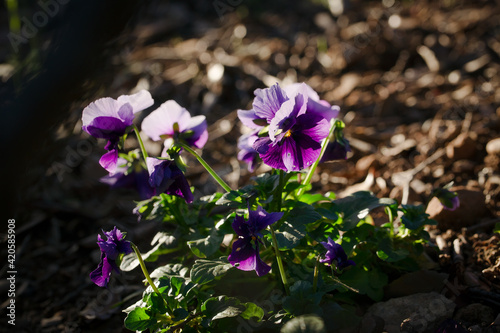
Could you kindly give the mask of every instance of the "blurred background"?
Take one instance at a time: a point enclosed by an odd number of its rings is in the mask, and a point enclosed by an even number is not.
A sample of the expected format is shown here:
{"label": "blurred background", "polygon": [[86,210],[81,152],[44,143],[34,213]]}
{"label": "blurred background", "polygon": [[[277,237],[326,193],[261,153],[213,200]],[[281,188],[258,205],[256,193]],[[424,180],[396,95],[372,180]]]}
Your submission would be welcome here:
{"label": "blurred background", "polygon": [[[107,173],[97,164],[104,146],[81,131],[81,110],[95,99],[150,90],[156,105],[138,115],[137,123],[163,102],[172,98],[195,115],[206,115],[210,138],[202,155],[233,188],[248,182],[252,175],[237,158],[236,141],[242,131],[235,110],[251,108],[254,89],[305,81],[326,101],[340,106],[352,152],[347,160],[322,165],[313,180],[316,191],[334,191],[341,197],[360,189],[414,203],[424,202],[434,187],[453,182],[471,204],[457,216],[442,216],[436,233],[451,243],[463,228],[473,228],[467,239],[468,269],[481,278],[484,270],[494,266],[492,275],[485,275],[490,289],[499,287],[500,267],[490,253],[500,253],[492,228],[499,218],[500,176],[500,1],[445,0],[435,1],[387,0],[375,1],[309,0],[287,1],[282,0],[148,1],[5,0],[0,3],[0,133],[2,142],[2,202],[6,219],[16,218],[18,280],[17,285],[18,332],[120,332],[124,316],[119,310],[137,299],[142,291],[138,274],[123,274],[109,291],[93,286],[87,274],[98,264],[99,252],[95,242],[97,232],[115,225],[129,232],[130,239],[147,249],[157,225],[138,222],[131,212],[138,197],[133,191],[111,190],[98,179]],[[196,161],[188,158],[188,178],[200,197],[219,189]],[[161,146],[146,141],[149,152],[158,154]],[[133,138],[128,139],[129,148],[137,146]],[[0,281],[1,296],[8,285]]]}

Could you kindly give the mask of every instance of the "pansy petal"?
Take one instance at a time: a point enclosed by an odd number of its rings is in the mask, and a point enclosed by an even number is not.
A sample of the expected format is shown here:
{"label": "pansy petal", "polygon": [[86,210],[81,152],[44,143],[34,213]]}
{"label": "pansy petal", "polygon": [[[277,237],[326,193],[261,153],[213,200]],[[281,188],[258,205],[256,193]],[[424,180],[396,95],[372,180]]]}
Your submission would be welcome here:
{"label": "pansy petal", "polygon": [[153,105],[154,101],[148,90],[142,90],[137,93],[132,95],[124,95],[120,96],[117,100],[120,105],[122,105],[126,103],[130,104],[133,110],[133,113],[136,113],[145,109]]}
{"label": "pansy petal", "polygon": [[195,116],[190,119],[187,126],[186,130],[192,130],[194,135],[186,140],[189,144],[201,149],[206,143],[208,139],[208,133],[207,129],[206,116]]}
{"label": "pansy petal", "polygon": [[130,125],[118,118],[105,116],[101,116],[96,118],[88,125],[81,128],[85,131],[96,138],[113,139],[117,140],[120,137],[125,134],[126,128]]}
{"label": "pansy petal", "polygon": [[258,129],[260,130],[263,126],[256,124],[255,121],[261,119],[255,114],[255,110],[251,109],[252,110],[238,110],[237,113],[238,117],[243,124],[248,127],[252,129]]}
{"label": "pansy petal", "polygon": [[254,230],[259,231],[263,230],[272,224],[276,222],[282,218],[284,214],[283,212],[271,212],[269,213],[265,211],[263,207],[258,206],[256,211],[249,210],[249,222],[253,227]]}
{"label": "pansy petal", "polygon": [[166,189],[165,193],[178,196],[185,199],[186,203],[191,203],[194,198],[188,182],[182,171],[175,165],[171,168],[175,170],[172,171],[173,183]]}
{"label": "pansy petal", "polygon": [[178,123],[179,131],[183,131],[188,125],[190,118],[189,112],[174,101],[170,100],[160,105],[160,107],[149,114],[142,122],[141,127],[143,132],[154,141],[160,141],[162,135],[174,135],[174,123]]}
{"label": "pansy petal", "polygon": [[256,89],[254,93],[255,94],[255,98],[253,102],[253,108],[257,117],[260,118],[265,118],[269,123],[274,117],[276,113],[280,108],[283,103],[288,100],[288,98],[284,90],[281,89],[277,82],[276,84],[266,89]]}
{"label": "pansy petal", "polygon": [[295,139],[291,138],[286,138],[282,141],[281,150],[281,156],[284,165],[287,171],[297,171],[303,168],[302,162],[297,152],[301,152],[297,150]]}
{"label": "pansy petal", "polygon": [[264,262],[260,257],[258,250],[257,250],[255,262],[255,269],[256,273],[259,277],[268,274],[271,269],[271,267]]}
{"label": "pansy petal", "polygon": [[[283,152],[282,146],[278,144],[274,145],[273,143],[267,145],[261,144],[260,138],[254,143],[254,147],[259,153],[260,157],[265,164],[275,169],[287,170],[283,162],[282,156]],[[266,139],[271,142],[269,138],[261,138]]]}
{"label": "pansy petal", "polygon": [[250,271],[255,269],[255,261],[257,253],[255,248],[252,245],[250,237],[237,239],[233,244],[232,251],[227,260],[234,266],[241,270]]}
{"label": "pansy petal", "polygon": [[102,167],[110,173],[115,173],[116,171],[118,156],[118,149],[114,149],[106,153],[101,157],[99,162]]}
{"label": "pansy petal", "polygon": [[232,227],[235,232],[238,236],[244,237],[248,237],[251,235],[248,224],[246,222],[243,216],[237,214],[232,224]]}
{"label": "pansy petal", "polygon": [[126,104],[121,105],[118,111],[117,110],[118,115],[123,121],[127,126],[129,126],[133,124],[134,116],[133,107],[128,103],[124,103]]}
{"label": "pansy petal", "polygon": [[317,101],[321,100],[320,99],[317,93],[310,86],[305,83],[294,83],[283,87],[283,89],[288,97],[291,98],[295,97],[298,93],[305,94],[311,99]]}
{"label": "pansy petal", "polygon": [[295,125],[297,114],[300,108],[296,108],[295,99],[290,99],[282,104],[280,109],[276,113],[274,117],[271,121],[269,127],[269,136],[271,141],[275,141],[275,136],[278,130],[280,129],[284,132],[288,131],[293,125]]}
{"label": "pansy petal", "polygon": [[82,115],[82,127],[86,127],[97,117],[114,117],[118,118],[117,110],[119,109],[119,105],[117,101],[112,98],[106,97],[97,100],[91,103],[83,110]]}
{"label": "pansy petal", "polygon": [[336,118],[338,115],[340,111],[340,107],[336,105],[330,106],[327,102],[323,101],[316,101],[309,99],[308,103],[307,104],[307,113],[319,115],[323,117],[329,122],[332,118]]}

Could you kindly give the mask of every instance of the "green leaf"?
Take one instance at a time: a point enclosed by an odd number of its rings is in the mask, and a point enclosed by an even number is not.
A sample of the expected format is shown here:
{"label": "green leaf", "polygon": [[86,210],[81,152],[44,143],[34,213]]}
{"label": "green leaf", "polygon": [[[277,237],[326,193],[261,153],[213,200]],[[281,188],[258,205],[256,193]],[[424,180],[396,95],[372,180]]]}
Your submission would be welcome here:
{"label": "green leaf", "polygon": [[342,216],[343,222],[340,228],[345,231],[352,229],[358,224],[360,220],[365,218],[369,213],[372,210],[378,207],[395,205],[397,204],[395,200],[387,198],[378,198],[368,191],[362,191],[354,193],[350,196],[333,201],[333,207],[329,210]]}
{"label": "green leaf", "polygon": [[224,236],[217,228],[213,228],[209,236],[205,238],[200,239],[187,242],[188,245],[191,250],[196,256],[201,258],[205,258],[214,254],[219,248],[223,240]]}
{"label": "green leaf", "polygon": [[313,194],[305,193],[300,197],[300,201],[308,204],[312,204],[321,201],[330,201],[328,198],[320,194]]}
{"label": "green leaf", "polygon": [[388,262],[396,262],[401,260],[405,258],[409,255],[409,251],[405,249],[399,249],[395,250],[391,240],[388,236],[383,238],[379,240],[378,247],[377,256],[381,259]]}
{"label": "green leaf", "polygon": [[210,282],[216,278],[224,275],[227,271],[233,267],[227,260],[227,257],[222,257],[216,260],[203,260],[205,259],[196,260],[191,271],[190,276],[192,283],[203,284]]}
{"label": "green leaf", "polygon": [[240,314],[241,317],[248,320],[253,318],[257,321],[261,321],[263,319],[264,315],[265,314],[263,309],[255,304],[251,302],[244,303],[244,305],[246,307],[245,311]]}
{"label": "green leaf", "polygon": [[[139,266],[139,261],[134,251],[132,253],[125,255],[122,260],[120,266],[120,270],[123,271],[130,271]],[[161,244],[158,244],[151,249],[151,250],[146,253],[141,253],[143,260],[145,260],[151,256],[153,254],[160,248]]]}
{"label": "green leaf", "polygon": [[283,308],[288,312],[294,315],[298,315],[310,313],[322,314],[322,310],[319,304],[324,294],[325,293],[321,291],[314,293],[310,282],[306,281],[299,280],[293,284],[290,288],[290,296],[286,296],[283,300]]}
{"label": "green leaf", "polygon": [[168,277],[170,278],[176,276],[183,277],[187,276],[189,269],[190,268],[185,267],[180,264],[167,264],[167,265],[160,267],[156,269],[150,274],[151,278],[155,278]]}
{"label": "green leaf", "polygon": [[357,265],[342,273],[340,277],[341,281],[345,284],[359,291],[359,293],[367,295],[375,301],[380,301],[383,297],[383,290],[384,286],[388,284],[388,277],[386,274],[375,268],[367,271],[361,265],[357,264]]}
{"label": "green leaf", "polygon": [[283,333],[326,333],[326,330],[324,322],[319,316],[308,314],[309,315],[304,315],[296,317],[286,323],[282,328],[280,332]]}
{"label": "green leaf", "polygon": [[132,311],[128,314],[124,322],[126,328],[133,331],[143,331],[147,329],[156,323],[156,319],[151,317],[147,314],[146,309],[141,307],[137,307]]}
{"label": "green leaf", "polygon": [[245,311],[245,306],[241,304],[237,298],[225,296],[219,296],[210,298],[203,303],[201,307],[202,313],[211,321],[224,318],[233,317],[237,316]]}
{"label": "green leaf", "polygon": [[320,214],[316,212],[312,206],[304,203],[298,202],[296,206],[288,214],[285,221],[276,233],[276,237],[279,245],[280,250],[284,250],[291,249],[297,246],[302,238],[306,235],[306,225],[314,222],[321,218]]}
{"label": "green leaf", "polygon": [[256,182],[258,190],[259,190],[265,193],[270,193],[274,192],[277,187],[279,183],[279,175],[271,175],[268,173],[263,173],[265,174],[261,174],[256,177],[252,177],[252,179]]}
{"label": "green leaf", "polygon": [[494,231],[496,233],[500,233],[500,222],[499,222],[495,224],[493,232]]}
{"label": "green leaf", "polygon": [[429,215],[425,213],[426,207],[423,205],[402,205],[401,210],[404,214],[402,217],[402,222],[405,227],[411,230],[415,230],[425,225],[426,224],[430,225],[434,225],[437,223],[433,219],[429,219]]}

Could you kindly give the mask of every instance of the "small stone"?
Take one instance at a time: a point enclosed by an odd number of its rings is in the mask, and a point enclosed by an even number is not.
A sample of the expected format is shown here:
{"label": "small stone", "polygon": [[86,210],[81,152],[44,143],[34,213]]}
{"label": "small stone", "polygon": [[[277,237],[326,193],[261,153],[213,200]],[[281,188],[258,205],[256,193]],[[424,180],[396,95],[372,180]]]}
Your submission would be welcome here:
{"label": "small stone", "polygon": [[487,143],[486,148],[487,153],[493,155],[500,155],[500,138],[496,138],[496,139],[491,140]]}
{"label": "small stone", "polygon": [[455,320],[463,322],[467,322],[476,324],[480,324],[482,326],[486,326],[491,324],[495,319],[495,311],[489,307],[485,305],[478,303],[474,303],[466,306],[458,310],[455,316]]}
{"label": "small stone", "polygon": [[453,160],[469,159],[475,156],[476,150],[476,142],[472,139],[470,135],[466,133],[462,133],[456,138],[447,145],[446,150],[447,157]]}
{"label": "small stone", "polygon": [[455,306],[455,303],[439,293],[432,292],[430,293],[422,293],[391,299],[385,302],[379,302],[370,307],[367,313],[368,316],[377,316],[382,318],[385,323],[384,332],[393,333],[397,333],[401,332],[401,326],[404,320],[404,327],[407,332],[421,332],[434,331],[441,322],[446,319],[452,317]]}
{"label": "small stone", "polygon": [[449,190],[457,192],[460,203],[459,207],[455,211],[446,210],[437,198],[435,197],[430,201],[426,211],[426,213],[430,215],[430,218],[435,219],[438,223],[438,228],[441,230],[453,229],[458,231],[462,228],[474,225],[479,222],[481,218],[487,215],[488,211],[486,204],[486,199],[484,195],[481,191],[462,187],[456,187]]}

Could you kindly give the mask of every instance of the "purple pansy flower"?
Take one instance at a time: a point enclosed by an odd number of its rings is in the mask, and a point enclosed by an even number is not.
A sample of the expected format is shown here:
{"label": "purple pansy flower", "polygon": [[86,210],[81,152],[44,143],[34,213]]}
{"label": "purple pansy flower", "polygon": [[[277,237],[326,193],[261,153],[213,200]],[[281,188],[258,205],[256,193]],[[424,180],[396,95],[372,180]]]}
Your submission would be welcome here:
{"label": "purple pansy flower", "polygon": [[253,147],[254,142],[258,139],[258,131],[254,131],[243,135],[239,138],[237,146],[240,150],[237,156],[238,160],[246,162],[248,165],[248,171],[252,173],[255,169],[259,154]]}
{"label": "purple pansy flower", "polygon": [[117,273],[121,273],[116,263],[116,260],[120,254],[128,254],[132,252],[132,250],[130,242],[123,239],[123,233],[114,226],[114,229],[108,232],[103,231],[107,239],[105,241],[99,234],[97,243],[101,250],[101,259],[98,266],[90,275],[91,280],[97,285],[101,287],[107,287],[111,274],[114,269]]}
{"label": "purple pansy flower", "polygon": [[99,99],[91,103],[83,110],[82,117],[82,129],[94,137],[106,139],[109,141],[104,148],[109,151],[101,157],[100,162],[101,166],[111,173],[115,172],[118,155],[118,143],[121,137],[125,134],[128,127],[133,124],[134,114],[145,109],[153,104],[153,99],[148,91],[143,90],[133,95],[123,95],[115,99],[107,97]]}
{"label": "purple pansy flower", "polygon": [[336,119],[335,124],[335,129],[333,135],[334,141],[329,142],[325,150],[325,152],[321,160],[323,162],[343,159],[347,159],[347,152],[350,152],[351,150],[348,140],[344,137],[343,132],[345,125],[342,121]]}
{"label": "purple pansy flower", "polygon": [[138,165],[133,165],[129,167],[128,161],[123,158],[118,158],[117,166],[115,172],[101,178],[101,182],[109,185],[113,188],[129,188],[137,190],[141,199],[143,200],[148,199],[155,195],[155,189],[149,185],[149,172]]}
{"label": "purple pansy flower", "polygon": [[338,115],[339,111],[338,106],[330,106],[326,101],[320,101],[318,96],[310,86],[303,84],[295,84],[283,89],[277,84],[269,88],[256,90],[252,110],[238,110],[238,116],[244,125],[258,131],[268,125],[268,137],[261,137],[255,141],[252,148],[258,152],[264,163],[274,168],[289,171],[299,171],[311,165],[319,156],[322,140],[328,136],[330,125],[329,121]]}
{"label": "purple pansy flower", "polygon": [[342,143],[336,140],[332,142],[329,142],[325,150],[325,152],[321,160],[321,162],[331,161],[338,160],[347,159],[347,153],[351,151],[350,145],[349,144],[347,140],[346,140]]}
{"label": "purple pansy flower", "polygon": [[453,211],[459,207],[460,203],[457,193],[448,189],[451,187],[451,183],[443,188],[436,189],[434,192],[434,196],[436,196],[439,200],[445,210],[448,210]]}
{"label": "purple pansy flower", "polygon": [[155,194],[165,193],[178,196],[184,198],[188,204],[193,201],[193,196],[189,184],[182,171],[173,160],[152,158],[148,157],[146,162],[147,164],[149,175],[149,185],[154,188]]}
{"label": "purple pansy flower", "polygon": [[327,242],[320,242],[327,250],[326,254],[324,259],[320,259],[320,263],[325,263],[330,266],[334,264],[337,268],[341,270],[351,265],[355,265],[355,262],[347,259],[347,256],[342,246],[336,243],[329,237],[328,238]]}
{"label": "purple pansy flower", "polygon": [[189,111],[182,107],[173,100],[169,100],[163,104],[144,119],[141,126],[144,133],[154,141],[158,141],[162,139],[172,138],[175,140],[182,140],[192,147],[202,148],[208,140],[208,134],[206,120],[205,116],[199,116],[191,117]]}
{"label": "purple pansy flower", "polygon": [[304,83],[294,83],[283,88],[289,98],[293,98],[299,94],[307,95],[307,102],[306,113],[314,113],[320,115],[325,118],[329,121],[333,118],[337,117],[340,111],[340,107],[336,105],[330,105],[326,100],[321,100],[316,92],[308,85]]}
{"label": "purple pansy flower", "polygon": [[236,216],[232,226],[239,238],[233,244],[232,251],[227,260],[234,266],[241,270],[248,271],[254,270],[258,276],[262,276],[266,274],[270,271],[271,267],[262,261],[259,254],[259,243],[261,243],[262,234],[261,233],[266,227],[278,221],[284,214],[280,212],[268,213],[259,205],[256,211],[249,210],[249,218],[247,222],[242,216]]}
{"label": "purple pansy flower", "polygon": [[330,125],[326,118],[314,113],[310,114],[306,113],[307,97],[299,93],[295,98],[287,101],[283,104],[272,120],[269,126],[269,137],[262,137],[255,141],[253,147],[259,154],[264,163],[276,169],[282,169],[288,171],[298,171],[310,166],[319,157],[321,146],[321,141],[328,136]]}

